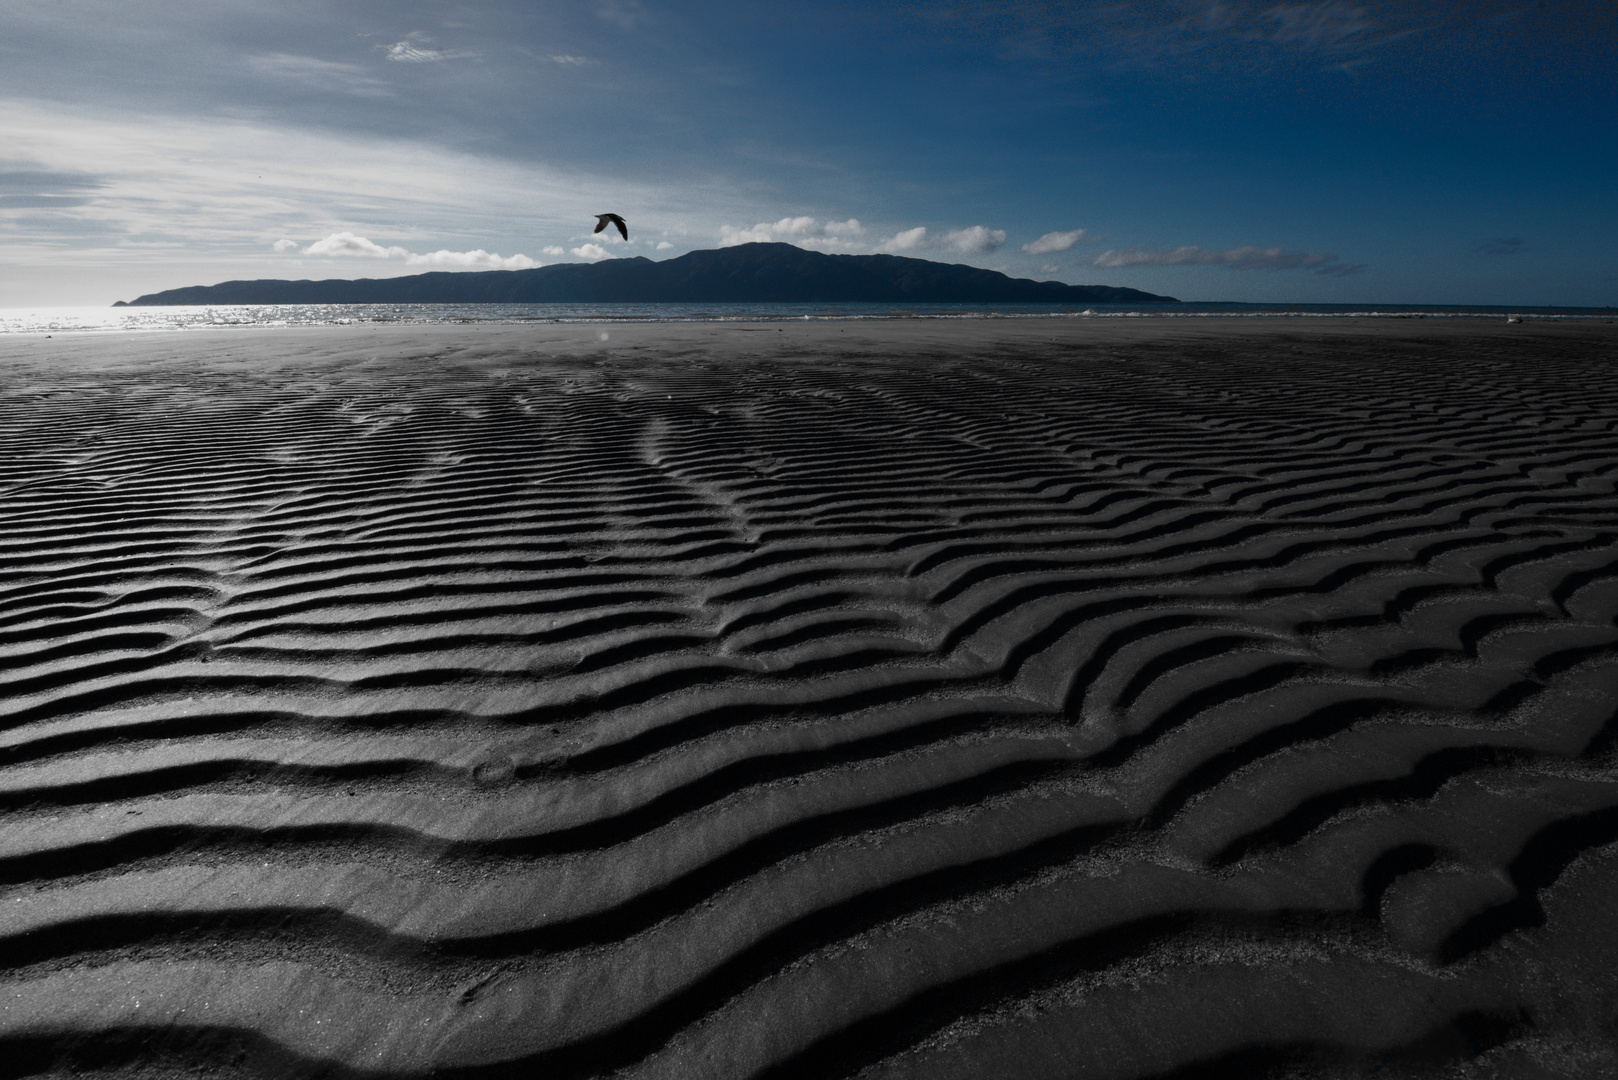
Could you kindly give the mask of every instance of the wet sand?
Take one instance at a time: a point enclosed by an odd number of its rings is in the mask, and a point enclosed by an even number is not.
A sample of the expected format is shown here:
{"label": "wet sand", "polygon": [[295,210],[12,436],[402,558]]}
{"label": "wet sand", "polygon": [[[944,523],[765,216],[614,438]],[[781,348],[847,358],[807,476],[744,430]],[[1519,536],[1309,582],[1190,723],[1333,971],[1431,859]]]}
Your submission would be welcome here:
{"label": "wet sand", "polygon": [[110,1075],[808,1077],[1596,1076],[1618,1065],[1618,334],[1610,324],[1143,320],[282,329],[0,339],[0,1076],[101,1069]]}

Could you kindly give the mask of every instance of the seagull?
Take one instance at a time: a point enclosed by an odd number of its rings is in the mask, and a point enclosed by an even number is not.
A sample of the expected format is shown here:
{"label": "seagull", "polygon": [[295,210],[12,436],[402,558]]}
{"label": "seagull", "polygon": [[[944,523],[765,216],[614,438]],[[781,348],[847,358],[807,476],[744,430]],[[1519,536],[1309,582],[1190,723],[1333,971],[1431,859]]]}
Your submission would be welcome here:
{"label": "seagull", "polygon": [[596,215],[598,223],[592,233],[601,233],[610,224],[615,225],[626,241],[628,240],[628,233],[627,224],[621,216],[613,213]]}

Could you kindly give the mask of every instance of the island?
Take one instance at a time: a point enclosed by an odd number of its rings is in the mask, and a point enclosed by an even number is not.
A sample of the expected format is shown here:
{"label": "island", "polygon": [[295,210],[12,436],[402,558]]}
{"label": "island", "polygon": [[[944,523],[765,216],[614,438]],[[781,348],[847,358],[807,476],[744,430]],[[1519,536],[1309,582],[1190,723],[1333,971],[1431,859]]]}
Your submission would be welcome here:
{"label": "island", "polygon": [[783,243],[752,243],[719,249],[699,250],[659,262],[639,256],[592,263],[566,263],[516,271],[436,272],[379,279],[243,280],[165,290],[113,306],[155,306],[247,304],[610,303],[974,302],[981,303],[1178,303],[1177,299],[1128,288],[1021,279],[978,267],[891,255],[824,254]]}

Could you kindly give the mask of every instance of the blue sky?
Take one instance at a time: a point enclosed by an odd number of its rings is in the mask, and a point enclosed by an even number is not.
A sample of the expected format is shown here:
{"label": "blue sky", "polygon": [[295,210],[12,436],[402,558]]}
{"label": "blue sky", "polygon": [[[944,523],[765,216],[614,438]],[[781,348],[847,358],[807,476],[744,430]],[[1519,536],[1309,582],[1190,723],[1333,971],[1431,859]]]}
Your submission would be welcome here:
{"label": "blue sky", "polygon": [[[888,252],[996,268],[1017,276],[1135,287],[1191,299],[1618,305],[1618,2],[1449,3],[1229,2],[720,3],[672,0],[466,2],[99,0],[0,0],[0,306],[102,304],[161,289],[237,278],[380,277],[437,269],[518,267],[640,254],[657,259],[757,238],[831,251]],[[589,234],[596,213],[612,210],[630,220],[631,242]]]}

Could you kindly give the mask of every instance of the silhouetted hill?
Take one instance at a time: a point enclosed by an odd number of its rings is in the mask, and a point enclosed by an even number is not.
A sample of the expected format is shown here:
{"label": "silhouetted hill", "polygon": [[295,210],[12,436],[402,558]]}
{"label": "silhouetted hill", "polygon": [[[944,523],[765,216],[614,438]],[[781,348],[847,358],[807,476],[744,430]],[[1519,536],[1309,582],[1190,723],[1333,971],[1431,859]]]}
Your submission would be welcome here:
{"label": "silhouetted hill", "polygon": [[569,263],[518,271],[438,272],[382,279],[275,280],[231,281],[211,286],[193,286],[141,296],[126,306],[229,304],[675,302],[1041,302],[1120,303],[1177,302],[1174,298],[1123,288],[1016,279],[988,269],[889,255],[829,255],[782,243],[755,243],[714,250],[701,250],[661,262],[637,256],[588,264]]}

